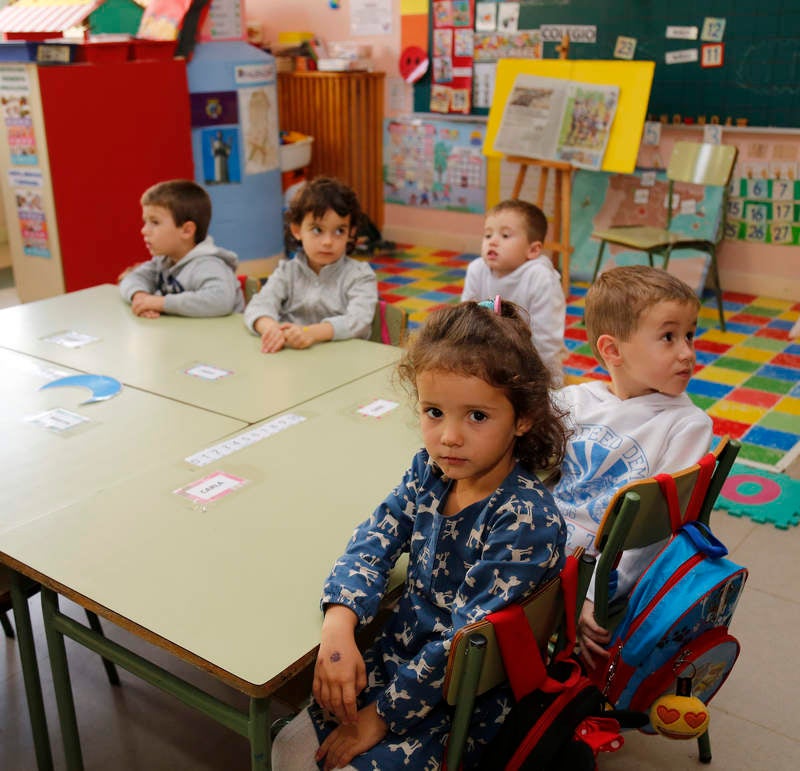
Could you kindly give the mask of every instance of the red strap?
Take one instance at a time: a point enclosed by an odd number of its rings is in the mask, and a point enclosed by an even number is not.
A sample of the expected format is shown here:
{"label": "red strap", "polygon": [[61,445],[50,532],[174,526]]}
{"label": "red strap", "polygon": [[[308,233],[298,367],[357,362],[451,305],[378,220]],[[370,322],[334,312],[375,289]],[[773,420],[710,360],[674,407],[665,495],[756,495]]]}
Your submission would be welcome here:
{"label": "red strap", "polygon": [[669,474],[657,474],[655,478],[667,503],[672,532],[675,533],[682,526],[682,518],[676,484],[673,476]]}
{"label": "red strap", "polygon": [[708,453],[698,461],[699,469],[698,477],[689,502],[683,522],[691,522],[696,520],[700,512],[701,507],[707,493],[716,463],[716,458],[713,453]]}
{"label": "red strap", "polygon": [[574,734],[574,738],[587,744],[592,750],[595,758],[599,752],[614,752],[620,749],[624,743],[624,739],[620,734],[620,725],[616,719],[604,717],[590,717],[583,720],[577,727]]}
{"label": "red strap", "polygon": [[698,516],[710,484],[711,479],[716,463],[716,459],[713,453],[708,453],[698,461],[699,471],[693,490],[684,515],[681,514],[676,484],[673,476],[669,474],[659,474],[655,476],[661,490],[667,502],[672,532],[675,533],[684,523],[695,521]]}
{"label": "red strap", "polygon": [[[537,689],[550,693],[561,691],[577,682],[580,672],[577,662],[568,679],[563,682],[552,679],[547,674],[536,639],[520,604],[514,603],[486,617],[492,623],[500,650],[507,676],[516,700]],[[567,638],[565,648],[556,656],[557,660],[572,661],[570,654],[574,648],[576,630],[575,617],[578,561],[571,555],[567,560],[560,576],[561,582],[560,586],[565,609],[566,633]]]}

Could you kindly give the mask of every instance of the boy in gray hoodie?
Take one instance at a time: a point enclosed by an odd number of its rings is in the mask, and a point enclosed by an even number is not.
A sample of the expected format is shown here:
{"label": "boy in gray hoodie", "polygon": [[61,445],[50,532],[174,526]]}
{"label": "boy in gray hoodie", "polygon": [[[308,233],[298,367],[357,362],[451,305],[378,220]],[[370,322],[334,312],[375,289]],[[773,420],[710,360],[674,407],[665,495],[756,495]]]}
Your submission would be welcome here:
{"label": "boy in gray hoodie", "polygon": [[158,318],[162,313],[194,317],[221,316],[244,310],[244,298],[236,272],[238,261],[235,253],[217,246],[207,233],[211,217],[211,202],[207,192],[200,185],[188,180],[171,180],[156,184],[145,191],[141,199],[143,221],[142,234],[152,259],[134,267],[120,279],[120,290],[123,298],[131,304],[134,315],[146,318]]}

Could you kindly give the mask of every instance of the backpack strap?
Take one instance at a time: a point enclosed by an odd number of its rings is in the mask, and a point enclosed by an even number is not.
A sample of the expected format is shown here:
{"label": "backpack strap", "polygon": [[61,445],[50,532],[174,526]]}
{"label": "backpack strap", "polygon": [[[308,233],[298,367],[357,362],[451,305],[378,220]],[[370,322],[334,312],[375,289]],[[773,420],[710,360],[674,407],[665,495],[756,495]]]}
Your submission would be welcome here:
{"label": "backpack strap", "polygon": [[570,655],[575,646],[576,624],[573,610],[576,606],[578,564],[574,556],[569,556],[560,576],[560,585],[565,609],[566,645],[554,658],[558,660],[575,663],[573,670],[566,681],[555,680],[548,675],[535,637],[520,603],[514,603],[485,617],[492,623],[508,679],[517,701],[537,689],[550,693],[562,691],[576,682],[580,675],[579,665]]}
{"label": "backpack strap", "polygon": [[708,453],[698,461],[699,471],[693,490],[684,515],[681,514],[680,505],[674,475],[664,473],[655,475],[655,478],[667,502],[672,532],[676,533],[684,523],[695,521],[700,513],[703,501],[707,493],[716,463],[716,458],[713,453]]}

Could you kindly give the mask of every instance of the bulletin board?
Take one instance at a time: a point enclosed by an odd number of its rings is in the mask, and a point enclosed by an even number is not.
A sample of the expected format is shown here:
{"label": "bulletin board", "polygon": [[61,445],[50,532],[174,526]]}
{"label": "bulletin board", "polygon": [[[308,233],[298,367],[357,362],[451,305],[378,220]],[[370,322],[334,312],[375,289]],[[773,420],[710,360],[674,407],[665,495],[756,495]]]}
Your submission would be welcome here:
{"label": "bulletin board", "polygon": [[[795,54],[800,48],[800,14],[789,0],[706,0],[701,5],[691,0],[674,0],[668,3],[646,3],[641,0],[552,0],[527,0],[519,3],[518,29],[541,29],[544,58],[556,58],[555,48],[565,30],[571,36],[569,59],[599,59],[630,58],[636,61],[655,61],[655,73],[646,112],[654,121],[664,117],[670,122],[718,122],[764,127],[800,127],[800,72]],[[415,87],[414,110],[424,112],[430,110],[430,80],[425,78]],[[472,109],[475,114],[486,114],[486,110]],[[667,28],[674,28],[667,38]]]}
{"label": "bulletin board", "polygon": [[587,83],[619,86],[619,99],[615,118],[601,167],[605,171],[628,173],[634,171],[645,118],[645,109],[650,91],[654,66],[652,62],[622,61],[578,61],[551,59],[534,60],[512,59],[502,59],[498,64],[494,97],[487,125],[484,152],[489,158],[503,155],[494,150],[494,142],[503,114],[503,108],[514,84],[516,77],[521,74],[569,80]]}

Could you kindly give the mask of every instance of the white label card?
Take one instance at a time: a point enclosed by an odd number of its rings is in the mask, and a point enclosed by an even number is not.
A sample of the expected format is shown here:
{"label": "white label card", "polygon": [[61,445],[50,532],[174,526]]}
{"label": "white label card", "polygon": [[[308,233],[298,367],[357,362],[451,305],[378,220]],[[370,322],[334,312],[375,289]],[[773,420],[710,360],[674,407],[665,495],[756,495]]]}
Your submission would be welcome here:
{"label": "white label card", "polygon": [[365,416],[378,418],[400,406],[397,402],[381,399],[377,399],[372,402],[358,409],[358,413]]}
{"label": "white label card", "polygon": [[656,171],[644,171],[641,176],[641,185],[644,187],[651,187],[655,185],[656,179]]}
{"label": "white label card", "polygon": [[84,422],[89,422],[89,419],[78,414],[74,413],[62,408],[57,408],[26,418],[26,421],[47,429],[60,432],[68,430]]}
{"label": "white label card", "polygon": [[185,487],[172,491],[176,494],[181,495],[199,503],[210,503],[229,494],[245,484],[247,480],[222,472],[215,472]]}
{"label": "white label card", "polygon": [[186,374],[206,380],[217,380],[232,374],[234,372],[205,364],[199,364],[193,366],[185,371]]}
{"label": "white label card", "polygon": [[634,204],[647,204],[649,200],[650,190],[646,188],[639,188],[634,191]]}
{"label": "white label card", "polygon": [[671,39],[675,39],[696,40],[698,36],[698,28],[695,26],[667,26],[666,31],[666,38]]}
{"label": "white label card", "polygon": [[699,58],[699,54],[698,49],[694,48],[666,52],[665,57],[666,64],[675,64],[697,62]]}
{"label": "white label card", "polygon": [[306,420],[303,416],[291,413],[279,417],[220,443],[204,449],[185,459],[189,464],[200,467],[207,465],[235,452]]}
{"label": "white label card", "polygon": [[99,338],[91,335],[69,330],[56,333],[47,337],[43,338],[44,342],[54,343],[69,348],[78,348],[88,344],[99,340]]}
{"label": "white label card", "polygon": [[680,214],[695,214],[697,210],[697,203],[695,199],[684,199],[680,205]]}

